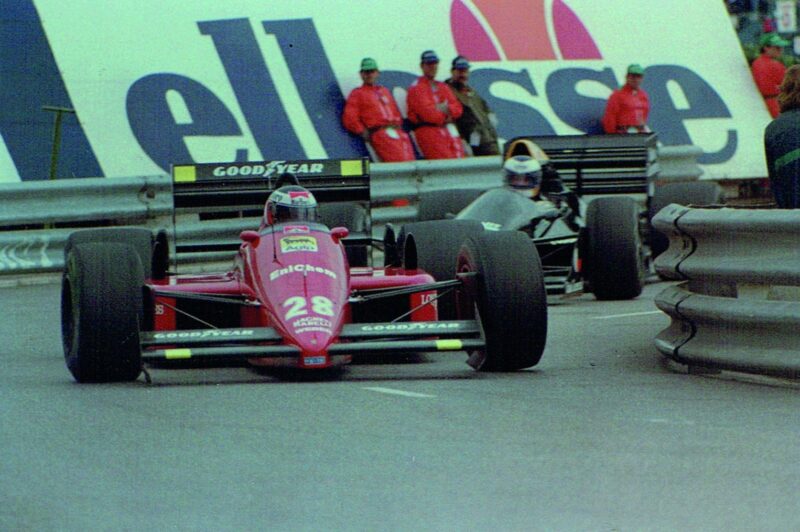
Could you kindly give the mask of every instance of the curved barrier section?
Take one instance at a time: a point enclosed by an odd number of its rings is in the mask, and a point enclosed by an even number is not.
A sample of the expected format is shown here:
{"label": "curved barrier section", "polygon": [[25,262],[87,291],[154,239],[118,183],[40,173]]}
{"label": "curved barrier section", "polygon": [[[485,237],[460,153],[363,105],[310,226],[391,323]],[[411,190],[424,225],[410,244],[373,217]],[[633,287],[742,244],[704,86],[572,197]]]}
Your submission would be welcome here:
{"label": "curved barrier section", "polygon": [[670,248],[655,260],[656,271],[664,277],[684,281],[666,289],[656,297],[656,305],[671,317],[671,325],[656,337],[655,344],[661,353],[678,362],[687,365],[795,378],[800,376],[800,284],[800,210],[690,209],[673,204],[661,210],[653,220],[654,227],[670,237]]}

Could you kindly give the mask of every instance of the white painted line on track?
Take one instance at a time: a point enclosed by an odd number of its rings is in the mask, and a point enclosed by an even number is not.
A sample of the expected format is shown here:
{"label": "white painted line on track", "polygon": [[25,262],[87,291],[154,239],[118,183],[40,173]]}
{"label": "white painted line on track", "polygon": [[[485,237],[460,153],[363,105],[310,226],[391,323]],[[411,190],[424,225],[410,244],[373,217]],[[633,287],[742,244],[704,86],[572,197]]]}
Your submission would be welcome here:
{"label": "white painted line on track", "polygon": [[408,397],[419,398],[433,398],[437,396],[433,395],[419,393],[411,392],[382,387],[366,387],[363,389],[367,390],[391,395],[396,395]]}
{"label": "white painted line on track", "polygon": [[627,317],[639,316],[657,314],[665,314],[661,311],[658,310],[654,311],[650,311],[633,313],[619,314],[615,315],[599,316],[592,317],[591,319],[611,319]]}

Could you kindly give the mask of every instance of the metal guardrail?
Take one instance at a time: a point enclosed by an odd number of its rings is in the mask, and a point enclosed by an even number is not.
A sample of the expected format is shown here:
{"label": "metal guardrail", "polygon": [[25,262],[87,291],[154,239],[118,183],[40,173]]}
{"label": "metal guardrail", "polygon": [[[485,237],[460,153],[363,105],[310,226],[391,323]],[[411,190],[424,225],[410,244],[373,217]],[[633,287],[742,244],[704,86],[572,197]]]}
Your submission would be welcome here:
{"label": "metal guardrail", "polygon": [[666,289],[656,297],[656,306],[671,317],[671,324],[655,338],[655,345],[665,356],[690,367],[711,368],[794,378],[800,377],[800,249],[800,210],[765,210],[718,208],[689,208],[672,204],[660,211],[653,220],[654,226],[670,237],[670,247],[655,260],[656,271],[665,278],[684,281]]}
{"label": "metal guardrail", "polygon": [[[3,184],[0,188],[0,274],[57,271],[63,268],[63,249],[69,233],[80,227],[97,227],[119,225],[154,227],[172,214],[171,182],[167,175],[141,177],[64,179]],[[371,165],[373,235],[380,238],[387,223],[400,224],[416,220],[417,215],[416,203],[421,192],[454,188],[484,190],[501,185],[500,156],[490,156],[453,160],[423,160],[401,163],[379,163]],[[177,222],[178,238],[199,241],[236,238],[241,230],[251,228],[259,224],[256,218],[200,221],[196,218],[188,217]],[[212,260],[223,257],[219,253],[212,255],[192,254],[178,258],[179,263]],[[392,200],[407,199],[407,206],[390,206]],[[669,158],[659,162],[663,172],[670,165]]]}

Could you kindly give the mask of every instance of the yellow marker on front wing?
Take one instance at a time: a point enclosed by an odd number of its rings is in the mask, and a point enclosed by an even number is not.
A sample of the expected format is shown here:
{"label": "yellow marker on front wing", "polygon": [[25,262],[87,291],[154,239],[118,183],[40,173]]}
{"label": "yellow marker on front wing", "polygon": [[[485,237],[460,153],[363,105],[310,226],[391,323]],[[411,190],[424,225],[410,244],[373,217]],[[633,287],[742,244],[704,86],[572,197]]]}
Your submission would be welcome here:
{"label": "yellow marker on front wing", "polygon": [[164,351],[166,359],[170,360],[179,359],[186,359],[191,358],[191,349],[180,348],[178,349],[167,349]]}
{"label": "yellow marker on front wing", "polygon": [[455,339],[446,339],[444,340],[436,340],[436,348],[441,351],[446,350],[461,350],[463,345],[461,340]]}

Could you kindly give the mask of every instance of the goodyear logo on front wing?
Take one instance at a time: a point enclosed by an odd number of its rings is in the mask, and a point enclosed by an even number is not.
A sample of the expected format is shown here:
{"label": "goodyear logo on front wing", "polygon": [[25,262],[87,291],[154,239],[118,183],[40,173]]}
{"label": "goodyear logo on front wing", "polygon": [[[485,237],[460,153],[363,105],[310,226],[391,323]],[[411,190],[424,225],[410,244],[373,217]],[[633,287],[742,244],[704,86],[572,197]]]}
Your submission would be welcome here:
{"label": "goodyear logo on front wing", "polygon": [[318,246],[316,238],[311,236],[288,236],[280,239],[280,247],[282,253],[288,253],[301,251],[312,252],[318,252]]}

